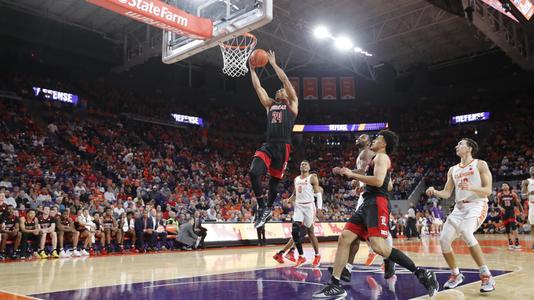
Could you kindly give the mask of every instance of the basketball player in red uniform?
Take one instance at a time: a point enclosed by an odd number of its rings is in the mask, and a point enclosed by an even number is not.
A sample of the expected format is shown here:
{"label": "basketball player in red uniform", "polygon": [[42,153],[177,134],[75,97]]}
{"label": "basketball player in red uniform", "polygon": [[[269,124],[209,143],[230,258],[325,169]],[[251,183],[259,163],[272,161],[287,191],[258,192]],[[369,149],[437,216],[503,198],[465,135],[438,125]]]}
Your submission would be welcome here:
{"label": "basketball player in red uniform", "polygon": [[[6,250],[6,244],[8,240],[14,240],[14,244],[13,255],[10,257],[13,259],[17,259],[19,255],[20,250],[19,250],[21,239],[21,233],[19,227],[19,218],[15,215],[13,206],[8,206],[7,210],[3,215],[3,228],[0,226],[1,244],[0,245],[0,256],[6,257],[5,248]],[[2,221],[0,220],[0,224],[2,226]]]}
{"label": "basketball player in red uniform", "polygon": [[[294,122],[298,114],[298,99],[295,91],[285,72],[277,65],[274,52],[269,50],[268,56],[270,63],[284,87],[277,91],[274,99],[270,98],[264,88],[262,87],[254,67],[250,64],[252,82],[261,103],[266,110],[267,118],[267,126],[266,141],[255,153],[249,172],[252,188],[258,203],[258,209],[255,220],[255,229],[263,226],[272,216],[272,206],[276,198],[278,186],[282,178],[289,159],[291,148],[291,140]],[[267,172],[270,176],[268,194],[267,200],[261,182],[262,178]]]}
{"label": "basketball player in red uniform", "polygon": [[38,252],[39,256],[44,259],[49,257],[45,250],[45,247],[47,235],[50,237],[52,245],[52,252],[50,253],[50,257],[55,258],[59,258],[59,255],[56,249],[57,247],[57,243],[56,222],[55,218],[50,215],[50,207],[44,207],[43,212],[38,218],[41,230],[41,234],[40,249]]}
{"label": "basketball player in red uniform", "polygon": [[387,130],[381,130],[373,141],[370,149],[376,153],[368,167],[365,175],[355,173],[347,168],[341,169],[339,173],[351,179],[355,179],[365,184],[364,201],[353,216],[348,221],[338,240],[338,244],[331,282],[321,290],[313,294],[313,298],[339,298],[344,297],[348,294],[340,284],[340,277],[344,268],[348,261],[350,249],[354,242],[358,243],[359,240],[368,240],[371,247],[375,252],[392,262],[404,267],[416,275],[420,283],[424,285],[431,297],[439,290],[439,284],[434,273],[417,267],[411,259],[398,249],[390,247],[386,242],[389,230],[389,214],[390,208],[388,186],[391,179],[391,162],[389,157],[395,150],[398,144],[398,137],[394,132]]}
{"label": "basketball player in red uniform", "polygon": [[32,254],[28,249],[28,241],[32,241],[32,246],[36,247],[39,242],[41,231],[38,221],[36,217],[36,211],[33,209],[29,209],[25,217],[20,217],[21,242],[21,259],[31,258]]}
{"label": "basketball player in red uniform", "polygon": [[[522,214],[523,208],[519,199],[518,195],[514,192],[510,190],[508,183],[503,183],[501,187],[502,191],[497,194],[497,203],[499,207],[503,213],[503,219],[507,235],[509,242],[509,250],[520,249],[520,246],[518,236],[516,216],[515,211],[515,207],[518,207]],[[512,239],[512,236],[515,240],[515,245]]]}

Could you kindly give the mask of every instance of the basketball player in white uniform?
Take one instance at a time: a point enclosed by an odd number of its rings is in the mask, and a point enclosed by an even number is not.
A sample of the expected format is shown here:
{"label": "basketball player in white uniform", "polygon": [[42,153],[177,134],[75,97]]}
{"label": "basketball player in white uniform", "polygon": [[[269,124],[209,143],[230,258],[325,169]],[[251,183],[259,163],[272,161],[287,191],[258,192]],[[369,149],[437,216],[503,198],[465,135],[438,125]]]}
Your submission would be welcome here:
{"label": "basketball player in white uniform", "polygon": [[495,290],[495,281],[485,262],[485,258],[478,242],[473,233],[478,229],[485,219],[488,211],[488,197],[492,192],[492,175],[485,161],[472,158],[478,151],[478,144],[472,139],[464,138],[455,147],[456,153],[462,161],[449,169],[447,181],[443,190],[439,191],[430,186],[426,192],[428,196],[435,196],[445,199],[449,199],[454,189],[456,203],[453,211],[447,218],[440,236],[440,242],[443,255],[452,272],[448,281],[444,284],[444,288],[449,289],[455,288],[463,282],[464,276],[459,271],[451,246],[453,241],[459,237],[463,239],[469,247],[471,255],[479,267],[481,282],[480,292],[491,292]]}
{"label": "basketball player in white uniform", "polygon": [[[529,210],[528,215],[528,220],[531,226],[531,233],[534,238],[534,165],[529,168],[529,172],[531,176],[531,177],[527,179],[522,181],[522,194],[524,198],[528,199]],[[534,251],[534,242],[532,246],[532,251]]]}
{"label": "basketball player in white uniform", "polygon": [[[300,165],[301,174],[294,179],[294,191],[292,195],[288,200],[294,204],[294,210],[292,230],[292,239],[299,254],[295,267],[298,267],[306,262],[302,246],[302,239],[304,235],[301,229],[305,228],[315,251],[315,256],[312,265],[315,268],[319,266],[321,257],[319,253],[319,248],[318,241],[314,233],[314,224],[316,216],[322,219],[322,188],[320,187],[318,178],[316,174],[310,174],[310,165],[308,161],[304,160]],[[273,256],[276,261],[283,262],[282,251]]]}

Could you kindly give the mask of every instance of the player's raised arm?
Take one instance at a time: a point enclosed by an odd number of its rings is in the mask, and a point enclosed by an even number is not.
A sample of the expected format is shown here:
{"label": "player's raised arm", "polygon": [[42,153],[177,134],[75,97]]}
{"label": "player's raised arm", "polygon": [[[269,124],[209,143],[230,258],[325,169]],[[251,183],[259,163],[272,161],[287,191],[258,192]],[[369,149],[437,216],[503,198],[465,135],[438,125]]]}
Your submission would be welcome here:
{"label": "player's raised arm", "polygon": [[272,104],[272,102],[270,98],[265,90],[261,85],[258,75],[256,73],[255,69],[249,61],[249,65],[253,86],[257,94],[262,105],[268,110]]}
{"label": "player's raised arm", "polygon": [[283,70],[277,65],[274,51],[270,50],[268,51],[269,62],[275,71],[279,79],[282,83],[287,94],[288,98],[288,104],[292,112],[296,115],[298,114],[298,98],[296,94],[295,90],[289,79]]}
{"label": "player's raised arm", "polygon": [[452,176],[452,168],[450,168],[448,172],[447,179],[445,186],[443,190],[435,190],[434,187],[429,187],[425,193],[429,196],[435,196],[443,199],[447,199],[450,198],[452,193],[454,189],[454,182]]}

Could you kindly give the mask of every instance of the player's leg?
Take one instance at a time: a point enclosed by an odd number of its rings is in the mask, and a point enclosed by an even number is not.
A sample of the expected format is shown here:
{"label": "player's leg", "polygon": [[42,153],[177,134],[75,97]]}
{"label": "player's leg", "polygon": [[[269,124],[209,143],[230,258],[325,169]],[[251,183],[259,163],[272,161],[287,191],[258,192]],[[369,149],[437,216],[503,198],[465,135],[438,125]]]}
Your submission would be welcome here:
{"label": "player's leg", "polygon": [[53,258],[58,258],[60,257],[58,252],[57,243],[57,234],[55,231],[50,233],[50,237],[51,241],[52,249],[50,256]]}
{"label": "player's leg", "polygon": [[267,173],[267,167],[264,161],[259,157],[254,157],[251,164],[249,172],[249,176],[251,183],[252,189],[257,200],[258,208],[262,209],[266,208],[267,204],[265,200],[265,194],[262,185],[262,177]]}
{"label": "player's leg", "polygon": [[292,238],[294,242],[299,255],[295,266],[297,267],[305,263],[306,261],[303,250],[301,236],[302,235],[301,230],[303,230],[302,222],[297,220],[295,217],[293,224],[292,225]]}
{"label": "player's leg", "polygon": [[455,225],[453,224],[459,223],[456,218],[459,218],[458,213],[455,207],[455,211],[447,218],[440,235],[440,244],[443,256],[445,260],[451,271],[448,281],[444,284],[444,288],[447,289],[455,288],[464,281],[464,275],[460,273],[452,247],[452,243],[459,235]]}
{"label": "player's leg", "polygon": [[[533,252],[534,250],[534,209],[530,208],[529,207],[529,211],[528,220],[531,226],[531,234],[533,238],[532,249]],[[530,207],[534,206],[534,203],[530,202],[529,203]]]}
{"label": "player's leg", "polygon": [[6,257],[5,251],[6,247],[6,245],[8,238],[8,233],[1,233],[0,236],[0,255],[4,257]]}
{"label": "player's leg", "polygon": [[[283,249],[276,253],[273,257],[276,261],[280,263],[284,263],[283,256],[284,253],[291,249],[291,253],[292,252],[294,248],[293,247],[294,243],[292,238],[290,238],[288,242],[285,245]],[[292,261],[296,261],[293,256],[290,256],[294,259],[287,258]]]}
{"label": "player's leg", "polygon": [[48,233],[44,232],[40,234],[40,241],[38,253],[41,258],[48,258],[48,256],[45,251],[45,246],[46,240]]}
{"label": "player's leg", "polygon": [[[376,196],[366,200],[363,208],[365,225],[367,229],[369,237],[369,244],[376,253],[388,260],[388,264],[395,263],[411,271],[425,287],[431,298],[439,289],[439,284],[434,273],[418,267],[415,264],[410,258],[401,251],[395,248],[390,247],[386,241],[389,231],[389,202],[387,198],[382,196]],[[387,276],[393,276],[393,274],[387,274]]]}
{"label": "player's leg", "polygon": [[470,253],[479,268],[481,281],[482,280],[480,292],[492,292],[495,288],[495,282],[488,267],[487,267],[483,253],[479,244],[474,235],[474,232],[477,230],[481,223],[477,217],[469,217],[461,223],[459,230],[461,237],[466,243],[469,247]]}
{"label": "player's leg", "polygon": [[511,250],[513,249],[512,232],[512,225],[509,219],[505,217],[505,231],[507,235],[508,241],[508,249]]}
{"label": "player's leg", "polygon": [[514,220],[511,225],[511,229],[513,234],[514,240],[514,249],[520,249],[520,246],[518,234],[517,222]]}

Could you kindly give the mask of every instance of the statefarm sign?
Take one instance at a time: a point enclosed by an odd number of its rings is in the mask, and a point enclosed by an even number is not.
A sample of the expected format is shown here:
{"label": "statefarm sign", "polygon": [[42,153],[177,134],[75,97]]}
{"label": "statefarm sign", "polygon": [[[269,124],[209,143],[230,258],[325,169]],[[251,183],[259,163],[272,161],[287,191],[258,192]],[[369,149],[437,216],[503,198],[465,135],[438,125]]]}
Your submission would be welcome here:
{"label": "statefarm sign", "polygon": [[213,24],[211,20],[191,15],[177,8],[157,0],[85,0],[88,2],[128,17],[171,32],[181,35],[186,35],[198,39],[208,39],[212,37],[213,31]]}

